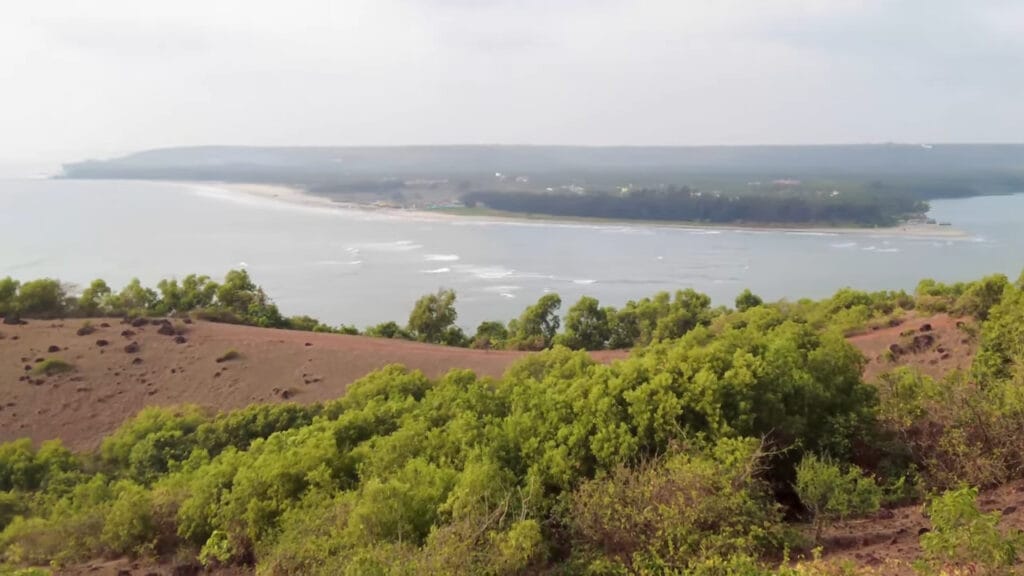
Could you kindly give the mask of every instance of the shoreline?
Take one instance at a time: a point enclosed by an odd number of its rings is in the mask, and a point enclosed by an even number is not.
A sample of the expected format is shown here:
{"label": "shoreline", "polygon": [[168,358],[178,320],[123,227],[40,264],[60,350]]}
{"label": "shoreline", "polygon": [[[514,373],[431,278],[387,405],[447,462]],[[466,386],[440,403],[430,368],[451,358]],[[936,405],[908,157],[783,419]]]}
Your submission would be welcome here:
{"label": "shoreline", "polygon": [[777,225],[763,224],[749,225],[595,218],[581,217],[565,217],[497,212],[490,214],[457,214],[454,209],[434,210],[383,207],[351,202],[339,202],[329,197],[312,194],[298,187],[272,184],[224,182],[216,181],[176,181],[181,184],[192,186],[207,186],[258,198],[275,200],[295,205],[359,211],[401,218],[413,218],[437,221],[464,221],[486,223],[520,223],[524,222],[575,225],[637,226],[694,230],[715,230],[739,232],[776,232],[794,234],[827,234],[861,236],[882,236],[931,239],[966,239],[971,236],[964,231],[953,227],[934,224],[909,224],[900,226],[875,228]]}

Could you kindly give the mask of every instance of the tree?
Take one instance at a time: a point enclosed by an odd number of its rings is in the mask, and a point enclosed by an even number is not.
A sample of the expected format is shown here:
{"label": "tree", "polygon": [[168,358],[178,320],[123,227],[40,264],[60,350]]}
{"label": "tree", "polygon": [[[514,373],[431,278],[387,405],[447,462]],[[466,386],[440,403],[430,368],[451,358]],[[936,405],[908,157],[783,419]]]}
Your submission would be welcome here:
{"label": "tree", "polygon": [[457,312],[455,308],[456,295],[453,289],[440,289],[437,293],[425,295],[418,300],[409,316],[408,329],[419,341],[434,343],[443,343],[449,328],[453,326],[457,318]]}
{"label": "tree", "polygon": [[96,279],[83,291],[78,301],[79,312],[84,315],[90,316],[98,314],[104,307],[112,291],[105,281],[101,279]]}
{"label": "tree", "polygon": [[557,294],[552,293],[543,295],[534,305],[527,308],[518,319],[511,322],[509,327],[510,339],[516,348],[528,350],[538,350],[550,347],[555,336],[560,326],[560,319],[557,312],[561,305],[561,299]]}
{"label": "tree", "polygon": [[763,305],[763,300],[758,296],[752,293],[750,289],[745,289],[736,297],[735,306],[738,311],[742,312],[755,307]]}
{"label": "tree", "polygon": [[17,301],[16,303],[17,294],[20,283],[10,277],[0,278],[0,315],[5,315],[16,310]]}
{"label": "tree", "polygon": [[224,281],[216,290],[216,298],[218,305],[244,319],[247,323],[264,327],[281,327],[285,325],[286,321],[261,287],[256,285],[245,270],[232,270],[227,273]]}
{"label": "tree", "polygon": [[119,308],[123,311],[129,313],[143,313],[149,311],[151,307],[155,304],[158,298],[156,291],[152,289],[143,286],[138,278],[133,278],[121,291],[118,295],[116,300]]}
{"label": "tree", "polygon": [[852,466],[846,473],[836,464],[826,459],[821,459],[812,454],[806,454],[797,467],[795,488],[801,501],[812,515],[815,532],[815,542],[819,541],[826,523],[852,516],[867,514],[878,509],[881,501],[881,489],[871,478],[864,476],[860,469]]}
{"label": "tree", "polygon": [[503,323],[496,321],[485,321],[480,323],[472,340],[470,347],[478,349],[491,349],[502,348],[509,336],[508,330]]}
{"label": "tree", "polygon": [[598,300],[592,297],[584,296],[570,308],[566,316],[565,326],[566,330],[560,341],[572,349],[598,350],[604,349],[611,335],[611,329],[609,323],[609,310],[601,308]]}
{"label": "tree", "polygon": [[57,317],[65,314],[65,291],[58,280],[45,278],[27,282],[21,285],[17,299],[17,311],[24,316],[48,317]]}

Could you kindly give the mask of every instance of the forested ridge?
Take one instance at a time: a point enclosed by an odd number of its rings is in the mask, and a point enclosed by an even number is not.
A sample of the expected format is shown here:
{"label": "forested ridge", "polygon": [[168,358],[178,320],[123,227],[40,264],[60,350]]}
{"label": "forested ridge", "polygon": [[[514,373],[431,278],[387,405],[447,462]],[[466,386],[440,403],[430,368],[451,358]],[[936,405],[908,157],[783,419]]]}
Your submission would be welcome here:
{"label": "forested ridge", "polygon": [[925,201],[903,194],[887,194],[775,193],[726,194],[693,190],[687,187],[663,189],[642,189],[624,193],[593,192],[581,194],[569,193],[497,192],[470,192],[460,197],[467,207],[481,206],[500,211],[570,217],[723,223],[854,225],[861,226],[890,226],[911,217],[922,217],[929,208]]}
{"label": "forested ridge", "polygon": [[[511,325],[535,328],[550,349],[528,357],[496,380],[457,370],[436,381],[394,365],[359,380],[338,400],[316,405],[261,405],[214,415],[195,406],[147,409],[106,439],[95,453],[74,454],[56,442],[15,441],[0,446],[0,549],[9,571],[28,566],[56,567],[116,555],[172,558],[181,565],[254,566],[259,574],[661,574],[734,575],[885,574],[888,568],[842,566],[810,558],[794,564],[786,558],[809,557],[827,524],[902,503],[922,503],[932,523],[914,569],[923,574],[1014,573],[1022,535],[998,529],[998,516],[980,512],[975,491],[1024,477],[1024,405],[1020,392],[1024,351],[1024,281],[996,275],[973,282],[949,285],[923,280],[914,293],[843,290],[826,300],[767,303],[745,291],[731,308],[711,308],[697,292],[647,299],[622,308],[650,333],[628,359],[605,366],[570,348],[607,347],[611,337],[595,300],[572,306],[563,327],[528,311]],[[916,313],[936,310],[964,316],[963,337],[977,340],[978,351],[968,372],[936,380],[898,368],[869,384],[861,379],[864,359],[843,335]],[[269,299],[235,272],[204,303],[223,312],[252,311],[255,319],[265,318]],[[421,316],[438,321],[411,326],[416,336],[448,331],[452,299],[443,292],[425,297]],[[3,283],[7,314],[43,310],[36,285]],[[108,298],[78,295],[74,302],[114,303]]]}

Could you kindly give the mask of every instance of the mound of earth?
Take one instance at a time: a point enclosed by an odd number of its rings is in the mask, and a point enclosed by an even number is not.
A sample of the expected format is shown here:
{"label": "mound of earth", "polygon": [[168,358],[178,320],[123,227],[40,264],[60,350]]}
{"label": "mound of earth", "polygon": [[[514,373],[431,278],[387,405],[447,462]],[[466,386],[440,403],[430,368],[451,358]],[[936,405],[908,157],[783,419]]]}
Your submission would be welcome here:
{"label": "mound of earth", "polygon": [[[352,382],[388,364],[399,363],[436,378],[455,368],[470,369],[483,376],[500,376],[510,364],[525,355],[521,352],[471,350],[404,341],[198,322],[169,330],[166,323],[136,322],[131,326],[110,319],[90,321],[94,330],[79,336],[84,321],[31,321],[26,325],[5,326],[0,344],[0,442],[26,437],[39,441],[58,437],[74,450],[94,449],[104,437],[146,406],[192,403],[218,410],[238,409],[252,404],[291,401],[307,403],[338,398]],[[627,355],[623,352],[594,353],[602,361]],[[47,361],[55,359],[71,365],[63,372]]]}

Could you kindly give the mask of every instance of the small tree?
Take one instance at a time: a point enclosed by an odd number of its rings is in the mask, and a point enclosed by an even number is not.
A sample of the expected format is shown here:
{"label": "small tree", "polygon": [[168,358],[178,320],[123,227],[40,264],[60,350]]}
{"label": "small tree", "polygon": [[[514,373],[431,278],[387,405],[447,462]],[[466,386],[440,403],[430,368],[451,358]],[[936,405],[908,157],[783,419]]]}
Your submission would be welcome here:
{"label": "small tree", "polygon": [[816,542],[820,540],[823,529],[827,523],[853,516],[863,515],[879,509],[882,493],[881,489],[872,478],[866,476],[857,468],[853,467],[845,472],[837,465],[827,459],[823,459],[807,453],[797,467],[795,488],[801,501],[812,515]]}
{"label": "small tree", "polygon": [[1024,535],[1017,529],[1004,535],[999,528],[1000,512],[983,513],[978,509],[976,501],[978,491],[974,487],[948,491],[934,498],[927,506],[927,512],[932,524],[932,530],[922,535],[920,541],[924,556],[916,565],[917,569],[924,574],[938,574],[951,567],[972,567],[982,574],[1010,574],[1024,545]]}
{"label": "small tree", "polygon": [[598,300],[592,297],[584,296],[567,311],[565,326],[566,330],[560,342],[573,349],[598,350],[605,348],[607,342],[611,336],[608,314],[608,310],[601,308]]}
{"label": "small tree", "polygon": [[442,289],[436,293],[423,296],[416,303],[410,315],[408,323],[408,330],[416,335],[417,339],[424,342],[437,343],[443,343],[450,338],[449,328],[453,326],[457,318],[457,312],[455,308],[456,295],[453,289]]}
{"label": "small tree", "polygon": [[742,312],[755,307],[763,305],[763,299],[753,293],[752,293],[750,289],[746,289],[735,298],[735,306],[737,310]]}

